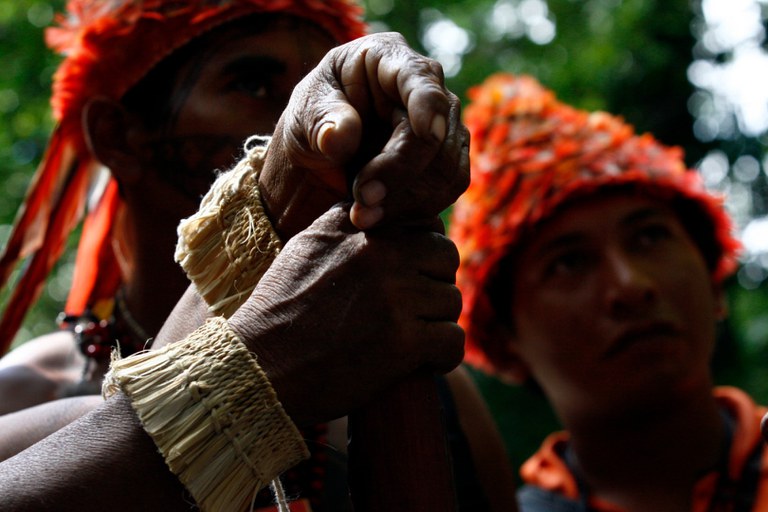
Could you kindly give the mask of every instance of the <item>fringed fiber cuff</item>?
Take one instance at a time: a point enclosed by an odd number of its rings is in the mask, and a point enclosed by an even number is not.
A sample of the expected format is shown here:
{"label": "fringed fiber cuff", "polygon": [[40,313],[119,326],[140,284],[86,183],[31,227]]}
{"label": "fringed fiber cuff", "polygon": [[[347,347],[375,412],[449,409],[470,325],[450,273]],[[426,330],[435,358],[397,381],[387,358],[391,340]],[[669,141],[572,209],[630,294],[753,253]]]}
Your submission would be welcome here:
{"label": "fringed fiber cuff", "polygon": [[270,137],[253,137],[246,142],[246,156],[232,170],[221,175],[203,199],[197,213],[181,222],[178,228],[178,240],[175,257],[208,305],[213,314],[229,317],[248,297],[281,249],[281,242],[263,208],[258,185],[258,175],[262,168]]}
{"label": "fringed fiber cuff", "polygon": [[281,473],[310,455],[299,431],[283,409],[265,374],[252,354],[231,329],[225,319],[218,317],[211,319],[184,340],[155,351],[147,351],[113,362],[104,384],[104,394],[109,397],[119,389],[129,398],[144,428],[154,441],[171,471],[176,474],[204,511],[239,511],[247,509],[256,493]]}

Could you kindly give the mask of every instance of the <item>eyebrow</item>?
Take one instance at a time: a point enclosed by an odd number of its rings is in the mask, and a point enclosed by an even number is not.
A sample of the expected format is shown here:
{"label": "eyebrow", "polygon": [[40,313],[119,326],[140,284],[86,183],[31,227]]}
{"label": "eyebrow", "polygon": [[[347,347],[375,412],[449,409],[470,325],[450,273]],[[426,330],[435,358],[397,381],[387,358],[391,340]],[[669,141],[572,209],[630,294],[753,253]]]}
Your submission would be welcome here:
{"label": "eyebrow", "polygon": [[223,69],[223,74],[233,75],[240,74],[244,72],[249,72],[258,69],[261,73],[273,75],[283,73],[287,71],[287,67],[286,63],[279,59],[274,57],[265,55],[257,56],[250,55],[237,58],[226,64]]}
{"label": "eyebrow", "polygon": [[[665,218],[670,214],[666,209],[651,206],[647,207],[643,207],[633,210],[619,220],[618,224],[625,227],[654,218]],[[585,235],[578,231],[577,232],[567,233],[545,242],[536,252],[536,257],[541,258],[551,252],[574,245],[578,243],[585,238]]]}
{"label": "eyebrow", "polygon": [[649,206],[647,207],[643,207],[633,211],[620,220],[619,224],[623,226],[629,225],[658,217],[661,218],[665,218],[673,214],[666,209],[657,207]]}
{"label": "eyebrow", "polygon": [[539,261],[543,261],[548,255],[574,245],[585,239],[585,235],[580,232],[574,232],[561,235],[547,241],[537,249],[533,255],[535,260]]}

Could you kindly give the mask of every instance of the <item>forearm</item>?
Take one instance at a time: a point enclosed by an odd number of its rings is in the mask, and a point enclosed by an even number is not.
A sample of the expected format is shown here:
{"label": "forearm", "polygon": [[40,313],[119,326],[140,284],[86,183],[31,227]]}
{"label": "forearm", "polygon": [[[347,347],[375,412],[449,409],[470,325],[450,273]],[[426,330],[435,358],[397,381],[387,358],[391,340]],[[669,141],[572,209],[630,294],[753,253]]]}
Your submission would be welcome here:
{"label": "forearm", "polygon": [[148,509],[169,511],[189,509],[192,502],[175,476],[169,471],[154,444],[142,428],[126,398],[118,394],[95,410],[26,450],[0,464],[0,494],[3,498],[3,510],[11,511],[52,509],[64,506],[68,509],[83,511],[93,510],[130,511]]}
{"label": "forearm", "polygon": [[[26,450],[0,464],[0,490],[5,510],[40,510],[64,503],[72,510],[141,510],[150,506],[154,510],[184,510],[197,500],[205,510],[221,510],[231,505],[234,511],[245,507],[254,494],[279,474],[307,456],[306,447],[299,432],[284,412],[273,390],[255,358],[220,318],[208,323],[183,340],[167,347],[114,362],[107,378],[109,394],[122,389],[131,401],[120,391],[97,409]],[[187,495],[182,480],[191,492]]]}
{"label": "forearm", "polygon": [[103,403],[103,399],[97,395],[61,399],[0,416],[0,432],[2,432],[2,442],[0,442],[0,461],[6,460],[88,413]]}

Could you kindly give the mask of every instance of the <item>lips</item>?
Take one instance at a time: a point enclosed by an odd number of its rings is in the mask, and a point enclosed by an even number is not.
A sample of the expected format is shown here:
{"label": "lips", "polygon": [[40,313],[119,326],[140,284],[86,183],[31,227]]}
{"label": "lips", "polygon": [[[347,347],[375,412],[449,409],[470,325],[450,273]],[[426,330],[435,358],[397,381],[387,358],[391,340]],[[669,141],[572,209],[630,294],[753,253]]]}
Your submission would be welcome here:
{"label": "lips", "polygon": [[650,322],[632,326],[624,330],[614,339],[606,353],[606,357],[612,357],[635,345],[641,344],[647,342],[663,340],[678,337],[681,331],[670,322],[662,321],[656,322]]}

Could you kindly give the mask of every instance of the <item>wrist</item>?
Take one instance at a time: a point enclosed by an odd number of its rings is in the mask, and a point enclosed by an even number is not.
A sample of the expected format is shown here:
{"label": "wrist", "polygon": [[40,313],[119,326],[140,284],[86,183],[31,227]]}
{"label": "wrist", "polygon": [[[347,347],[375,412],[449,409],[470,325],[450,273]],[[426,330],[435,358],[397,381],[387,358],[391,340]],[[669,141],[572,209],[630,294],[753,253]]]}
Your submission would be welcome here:
{"label": "wrist", "polygon": [[269,137],[255,137],[246,142],[246,155],[234,168],[218,178],[204,198],[197,213],[181,222],[178,229],[179,236],[175,256],[198,291],[208,304],[213,314],[229,317],[245,302],[282,247],[282,243],[264,208],[258,183],[269,144]]}
{"label": "wrist", "polygon": [[344,170],[319,153],[313,153],[306,149],[299,148],[297,141],[291,148],[284,140],[285,127],[281,118],[274,133],[270,146],[267,152],[262,170],[259,175],[258,184],[265,210],[280,238],[286,241],[307,227],[333,205],[349,198]]}
{"label": "wrist", "polygon": [[[291,164],[286,161],[281,163],[267,161],[259,177],[258,187],[260,191],[264,208],[274,228],[281,240],[286,241],[305,229],[332,206],[347,199],[346,192],[332,187],[315,177],[312,171],[306,169],[298,170],[289,169]],[[282,172],[278,172],[276,168],[282,168]],[[275,158],[284,160],[281,156]]]}
{"label": "wrist", "polygon": [[171,471],[176,474],[203,510],[245,510],[255,492],[281,473],[308,456],[308,451],[298,430],[285,412],[254,354],[247,349],[224,319],[219,317],[212,319],[184,340],[159,350],[140,353],[126,359],[115,361],[105,380],[105,392],[111,393],[119,389],[128,397],[144,429],[154,441]]}

